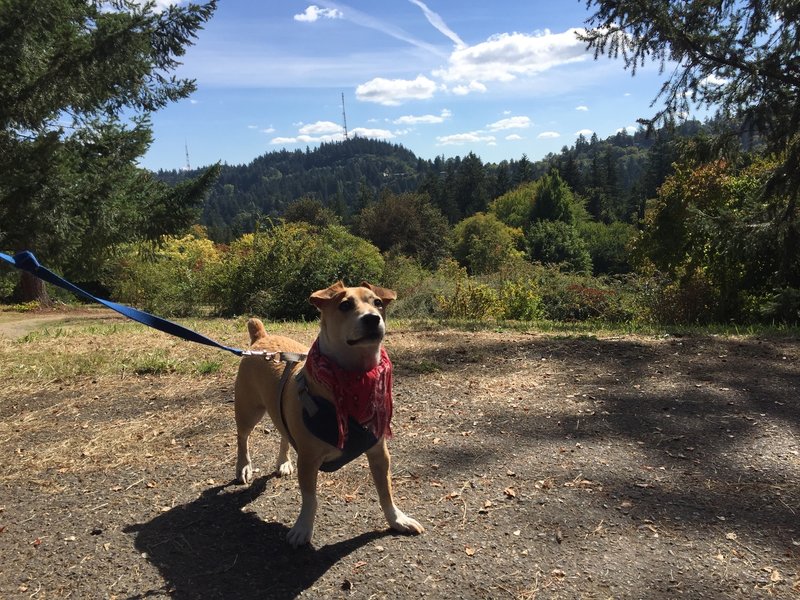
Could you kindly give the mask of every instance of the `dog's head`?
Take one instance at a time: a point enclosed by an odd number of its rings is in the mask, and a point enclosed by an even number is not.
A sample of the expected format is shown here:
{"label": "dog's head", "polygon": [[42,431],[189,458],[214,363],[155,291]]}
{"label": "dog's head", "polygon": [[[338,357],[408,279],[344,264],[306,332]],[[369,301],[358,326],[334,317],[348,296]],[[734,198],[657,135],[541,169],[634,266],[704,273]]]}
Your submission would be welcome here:
{"label": "dog's head", "polygon": [[314,292],[310,297],[310,302],[318,308],[321,314],[321,329],[319,337],[321,352],[333,359],[343,368],[357,370],[368,370],[375,366],[380,358],[380,346],[385,334],[385,311],[390,302],[397,297],[394,291],[363,282],[359,287],[346,287],[340,281],[328,288]]}

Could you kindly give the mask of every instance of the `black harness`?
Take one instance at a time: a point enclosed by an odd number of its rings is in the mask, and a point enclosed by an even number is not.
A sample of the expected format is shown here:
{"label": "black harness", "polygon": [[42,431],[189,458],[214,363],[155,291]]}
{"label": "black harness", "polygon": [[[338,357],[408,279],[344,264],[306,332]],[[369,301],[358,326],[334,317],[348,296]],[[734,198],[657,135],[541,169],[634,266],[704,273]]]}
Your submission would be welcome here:
{"label": "black harness", "polygon": [[[339,438],[338,420],[335,405],[323,397],[311,395],[302,370],[295,377],[298,388],[298,394],[303,407],[303,420],[306,427],[315,437],[332,446],[337,447]],[[349,417],[347,434],[341,456],[322,464],[319,471],[333,472],[360,456],[375,445],[379,440],[353,417]],[[297,451],[296,443],[289,430],[283,411],[283,395],[286,383],[297,361],[288,361],[279,382],[278,397],[278,410],[289,441]]]}

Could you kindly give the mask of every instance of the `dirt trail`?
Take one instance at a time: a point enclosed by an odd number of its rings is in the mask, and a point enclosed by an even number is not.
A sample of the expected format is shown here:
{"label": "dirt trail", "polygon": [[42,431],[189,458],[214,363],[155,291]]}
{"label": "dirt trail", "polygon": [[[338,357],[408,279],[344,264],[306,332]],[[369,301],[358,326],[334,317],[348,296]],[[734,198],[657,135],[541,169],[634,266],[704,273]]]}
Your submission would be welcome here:
{"label": "dirt trail", "polygon": [[[0,393],[0,593],[1,598],[251,599],[256,598],[490,598],[507,599],[644,598],[800,598],[800,346],[797,339],[701,337],[566,337],[508,332],[390,331],[386,344],[396,368],[393,467],[398,504],[427,528],[421,537],[404,537],[387,532],[363,458],[318,480],[320,506],[313,546],[293,551],[284,540],[300,506],[296,478],[278,479],[270,473],[279,438],[266,422],[254,435],[254,461],[261,471],[250,488],[234,485],[235,437],[231,400],[236,358],[223,358],[221,370],[205,375],[137,375],[127,368],[109,376],[83,372],[71,377],[4,380]],[[57,361],[68,353],[127,355],[135,351],[114,347],[114,336],[78,336],[0,345],[0,364],[11,364],[19,351],[45,353]],[[145,333],[136,348],[145,343],[183,360],[197,360],[196,349]]]}

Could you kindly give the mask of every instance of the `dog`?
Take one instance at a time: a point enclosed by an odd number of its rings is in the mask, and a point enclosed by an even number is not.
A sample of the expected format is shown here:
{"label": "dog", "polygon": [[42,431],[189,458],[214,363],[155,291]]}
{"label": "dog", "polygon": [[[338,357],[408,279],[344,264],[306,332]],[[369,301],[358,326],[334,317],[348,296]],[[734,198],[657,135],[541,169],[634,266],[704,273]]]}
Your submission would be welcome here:
{"label": "dog", "polygon": [[[396,295],[394,291],[364,283],[357,287],[345,287],[341,281],[329,287],[312,293],[309,300],[320,311],[320,331],[311,351],[291,338],[266,334],[262,321],[252,318],[247,323],[253,354],[242,356],[235,384],[235,417],[237,429],[236,477],[240,483],[250,484],[254,474],[249,445],[250,434],[266,413],[282,436],[275,470],[278,476],[287,476],[295,471],[288,453],[291,444],[297,455],[297,472],[302,501],[299,516],[287,535],[288,543],[295,548],[311,542],[317,508],[316,489],[318,471],[333,470],[351,458],[350,442],[361,440],[386,520],[392,529],[409,534],[420,534],[425,530],[420,523],[403,513],[394,503],[390,471],[391,461],[386,441],[391,417],[391,364],[382,343],[385,335],[385,310]],[[359,396],[368,399],[360,422],[343,414],[342,396]],[[294,358],[299,362],[281,363],[272,358],[279,356]],[[327,416],[321,424],[311,419]],[[300,360],[307,350],[309,354],[304,363]]]}

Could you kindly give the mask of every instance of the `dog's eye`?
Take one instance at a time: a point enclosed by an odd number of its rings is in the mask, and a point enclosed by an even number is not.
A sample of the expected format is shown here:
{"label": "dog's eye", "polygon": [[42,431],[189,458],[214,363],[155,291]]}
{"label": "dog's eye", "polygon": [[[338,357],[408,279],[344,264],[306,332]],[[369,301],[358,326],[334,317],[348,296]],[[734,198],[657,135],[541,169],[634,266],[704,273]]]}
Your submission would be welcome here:
{"label": "dog's eye", "polygon": [[377,298],[373,301],[374,306],[378,308],[382,308],[383,307],[383,303],[381,299]]}
{"label": "dog's eye", "polygon": [[348,312],[354,308],[354,303],[353,301],[348,299],[340,303],[338,307],[340,311],[344,312]]}

